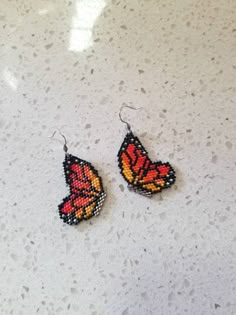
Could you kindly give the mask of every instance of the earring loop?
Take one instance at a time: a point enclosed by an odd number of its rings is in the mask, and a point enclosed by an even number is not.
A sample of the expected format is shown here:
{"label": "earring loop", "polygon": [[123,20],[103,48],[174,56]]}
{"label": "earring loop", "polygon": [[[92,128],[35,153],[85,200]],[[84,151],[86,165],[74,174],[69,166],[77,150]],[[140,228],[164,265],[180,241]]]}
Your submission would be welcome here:
{"label": "earring loop", "polygon": [[50,137],[50,138],[54,138],[54,137],[57,132],[63,137],[64,141],[63,150],[65,153],[66,154],[68,154],[67,140],[64,134],[62,134],[62,132],[58,129],[56,130],[55,130],[51,136]]}
{"label": "earring loop", "polygon": [[123,104],[120,108],[119,114],[119,118],[122,123],[126,124],[128,131],[131,132],[131,127],[129,123],[123,119],[121,113],[122,115],[122,111],[124,108],[128,108],[134,110],[139,110],[144,108],[142,107],[136,108],[132,106],[124,104],[124,106]]}

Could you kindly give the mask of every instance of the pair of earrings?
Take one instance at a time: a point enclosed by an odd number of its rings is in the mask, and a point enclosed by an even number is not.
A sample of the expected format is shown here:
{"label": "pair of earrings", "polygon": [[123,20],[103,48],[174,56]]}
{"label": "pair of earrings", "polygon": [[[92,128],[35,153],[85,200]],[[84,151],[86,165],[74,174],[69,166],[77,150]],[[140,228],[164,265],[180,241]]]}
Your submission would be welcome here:
{"label": "pair of earrings", "polygon": [[[88,219],[99,214],[105,199],[106,195],[103,187],[102,180],[97,171],[92,164],[68,153],[67,141],[64,135],[60,132],[65,142],[63,148],[65,155],[65,159],[63,163],[66,184],[70,187],[70,195],[63,199],[63,202],[58,206],[60,218],[66,223],[72,225]],[[148,154],[138,138],[132,132],[130,124],[125,121],[121,116],[121,110],[125,107],[132,109],[138,109],[126,105],[121,108],[119,115],[121,121],[127,125],[127,132],[118,154],[118,165],[122,175],[128,184],[128,189],[135,192],[149,197],[163,189],[168,188],[174,184],[176,176],[174,170],[168,162],[164,163],[160,161],[156,162],[152,162],[148,156]]]}

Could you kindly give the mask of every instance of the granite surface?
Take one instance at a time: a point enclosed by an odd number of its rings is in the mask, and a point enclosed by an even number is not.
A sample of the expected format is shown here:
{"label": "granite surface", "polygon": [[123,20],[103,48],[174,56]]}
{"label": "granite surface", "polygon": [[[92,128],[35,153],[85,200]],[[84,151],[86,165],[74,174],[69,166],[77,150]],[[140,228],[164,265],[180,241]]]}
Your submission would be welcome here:
{"label": "granite surface", "polygon": [[[236,16],[236,2],[232,0],[132,0],[50,0],[0,0],[0,142],[1,146],[0,165],[0,315],[71,315],[236,315],[236,210],[235,204],[236,170],[235,132]],[[57,134],[53,139],[49,138],[57,127],[67,136],[70,153],[93,163],[102,177],[107,195],[101,215],[73,228],[59,220],[57,206],[68,193],[63,174],[63,139]],[[174,187],[150,199],[128,191],[124,180],[119,173],[116,156],[126,132],[125,126],[119,120],[118,112],[122,103],[143,108],[139,111],[125,110],[123,114],[143,143],[153,160],[169,161],[177,170],[177,180]]]}

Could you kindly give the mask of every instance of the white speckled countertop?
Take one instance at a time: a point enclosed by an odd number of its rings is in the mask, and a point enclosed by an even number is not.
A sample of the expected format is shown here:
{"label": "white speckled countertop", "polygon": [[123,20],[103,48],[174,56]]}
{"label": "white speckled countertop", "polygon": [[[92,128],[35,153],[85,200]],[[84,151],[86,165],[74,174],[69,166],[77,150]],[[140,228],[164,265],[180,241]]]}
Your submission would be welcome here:
{"label": "white speckled countertop", "polygon": [[[236,64],[235,46],[236,38],[236,2],[232,0],[179,1],[169,0],[60,0],[56,1],[38,0],[0,0],[0,142],[1,146],[0,189],[1,208],[0,215],[0,315],[174,315],[236,315],[236,247],[235,172]],[[61,138],[56,135],[56,141],[48,138],[59,127],[68,138],[69,152],[93,163],[102,177],[108,195],[100,216],[72,228],[59,220],[57,206],[68,193],[64,180],[62,164],[64,157]],[[150,199],[129,192],[117,166],[116,155],[126,131],[118,116],[119,108],[124,103],[146,109],[138,112],[125,110],[124,114],[154,160],[170,161],[177,171],[177,181],[174,187]]]}

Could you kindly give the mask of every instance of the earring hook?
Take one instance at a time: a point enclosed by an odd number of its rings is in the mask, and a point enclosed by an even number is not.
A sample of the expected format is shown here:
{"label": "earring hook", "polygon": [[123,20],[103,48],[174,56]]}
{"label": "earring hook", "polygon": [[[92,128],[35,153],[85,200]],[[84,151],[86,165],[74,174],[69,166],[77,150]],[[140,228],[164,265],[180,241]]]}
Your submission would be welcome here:
{"label": "earring hook", "polygon": [[142,107],[137,108],[127,105],[122,105],[120,108],[119,115],[120,121],[124,123],[125,124],[126,124],[128,131],[131,132],[131,127],[129,123],[123,119],[121,115],[122,113],[122,111],[124,108],[128,108],[134,110],[139,110],[144,108]]}
{"label": "earring hook", "polygon": [[62,132],[58,129],[56,130],[55,130],[51,136],[50,137],[50,138],[54,138],[54,137],[57,132],[63,137],[64,141],[63,149],[66,155],[67,153],[68,155],[67,151],[68,153],[67,140],[64,134],[62,134]]}

